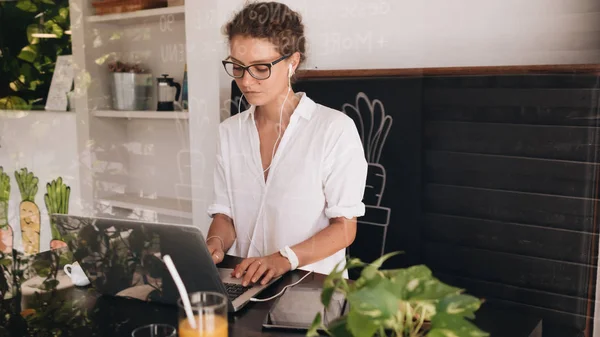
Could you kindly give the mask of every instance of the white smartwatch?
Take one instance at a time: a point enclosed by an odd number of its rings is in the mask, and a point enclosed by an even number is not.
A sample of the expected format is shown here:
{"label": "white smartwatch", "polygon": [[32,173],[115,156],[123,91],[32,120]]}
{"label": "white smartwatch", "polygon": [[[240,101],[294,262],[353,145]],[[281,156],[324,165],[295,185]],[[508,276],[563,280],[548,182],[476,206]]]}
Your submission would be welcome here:
{"label": "white smartwatch", "polygon": [[295,270],[298,266],[299,265],[299,261],[297,256],[293,250],[288,246],[286,246],[279,251],[282,256],[286,258],[287,258],[291,265],[291,270]]}

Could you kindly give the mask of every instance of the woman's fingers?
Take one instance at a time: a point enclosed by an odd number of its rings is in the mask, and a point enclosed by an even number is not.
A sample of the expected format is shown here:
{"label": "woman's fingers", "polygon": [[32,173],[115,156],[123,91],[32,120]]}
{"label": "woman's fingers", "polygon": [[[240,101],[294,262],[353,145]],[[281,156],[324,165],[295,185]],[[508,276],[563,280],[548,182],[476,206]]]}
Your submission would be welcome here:
{"label": "woman's fingers", "polygon": [[218,249],[216,249],[211,252],[211,256],[213,260],[214,263],[217,264],[223,261],[224,254],[225,253]]}
{"label": "woman's fingers", "polygon": [[264,285],[271,281],[271,280],[275,275],[275,273],[274,269],[270,269],[263,278],[261,282],[262,285]]}
{"label": "woman's fingers", "polygon": [[243,286],[247,286],[252,280],[256,272],[261,265],[262,263],[258,260],[254,260],[248,267],[244,276],[242,283]]}
{"label": "woman's fingers", "polygon": [[256,283],[265,273],[267,271],[267,267],[265,263],[261,263],[260,265],[254,274],[252,278],[252,283]]}
{"label": "woman's fingers", "polygon": [[236,266],[232,274],[232,276],[236,278],[240,278],[244,273],[250,265],[252,263],[256,260],[252,258],[246,258],[248,259],[244,259],[241,263]]}

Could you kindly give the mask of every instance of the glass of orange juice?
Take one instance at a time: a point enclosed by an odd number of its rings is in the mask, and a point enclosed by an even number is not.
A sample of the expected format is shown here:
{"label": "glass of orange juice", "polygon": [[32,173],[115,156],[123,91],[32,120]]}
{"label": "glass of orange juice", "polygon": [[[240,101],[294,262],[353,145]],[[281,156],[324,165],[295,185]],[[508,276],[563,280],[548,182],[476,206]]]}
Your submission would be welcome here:
{"label": "glass of orange juice", "polygon": [[194,329],[189,321],[182,303],[181,298],[178,302],[179,310],[179,322],[178,337],[228,337],[228,320],[227,316],[228,304],[227,299],[224,295],[214,292],[196,292],[189,295],[192,310],[196,325]]}
{"label": "glass of orange juice", "polygon": [[151,324],[140,327],[136,329],[132,332],[132,337],[176,337],[176,330],[173,326],[166,324]]}

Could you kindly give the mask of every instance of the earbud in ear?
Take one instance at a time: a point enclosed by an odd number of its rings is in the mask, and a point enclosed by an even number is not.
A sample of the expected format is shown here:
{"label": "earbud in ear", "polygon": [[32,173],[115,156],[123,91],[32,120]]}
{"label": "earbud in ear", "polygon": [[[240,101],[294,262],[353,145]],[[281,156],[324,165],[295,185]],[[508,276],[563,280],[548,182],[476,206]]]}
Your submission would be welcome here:
{"label": "earbud in ear", "polygon": [[293,64],[290,64],[288,70],[288,77],[292,77],[293,73]]}

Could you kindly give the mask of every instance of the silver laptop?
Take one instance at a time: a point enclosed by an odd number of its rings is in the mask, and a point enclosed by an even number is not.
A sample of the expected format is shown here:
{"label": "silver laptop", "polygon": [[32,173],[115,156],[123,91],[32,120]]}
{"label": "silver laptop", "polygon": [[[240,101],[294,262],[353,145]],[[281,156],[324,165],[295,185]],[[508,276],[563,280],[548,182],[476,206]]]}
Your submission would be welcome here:
{"label": "silver laptop", "polygon": [[229,312],[237,312],[254,297],[276,280],[264,286],[258,285],[243,287],[240,280],[230,277],[232,270],[217,268],[213,262],[200,229],[194,226],[137,221],[133,220],[52,214],[51,218],[73,255],[73,262],[77,261],[82,267],[94,288],[102,294],[132,298],[146,301],[176,304],[179,296],[174,282],[162,260],[162,256],[166,254],[170,255],[189,293],[200,291],[214,291],[226,295],[229,300]]}

